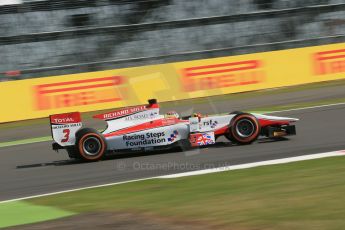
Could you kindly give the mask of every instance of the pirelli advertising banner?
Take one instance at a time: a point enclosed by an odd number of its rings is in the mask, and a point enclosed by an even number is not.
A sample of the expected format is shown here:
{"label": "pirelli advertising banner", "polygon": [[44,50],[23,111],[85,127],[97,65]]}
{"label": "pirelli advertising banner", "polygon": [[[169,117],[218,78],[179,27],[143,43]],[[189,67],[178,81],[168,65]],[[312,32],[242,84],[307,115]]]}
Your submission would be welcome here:
{"label": "pirelli advertising banner", "polygon": [[0,83],[0,96],[1,104],[0,123],[5,122],[37,118],[46,117],[51,114],[75,111],[85,112],[141,104],[145,103],[148,98],[157,98],[160,102],[217,95],[279,87],[341,79],[345,78],[345,43],[329,45],[242,55],[148,66],[85,73],[6,82]]}

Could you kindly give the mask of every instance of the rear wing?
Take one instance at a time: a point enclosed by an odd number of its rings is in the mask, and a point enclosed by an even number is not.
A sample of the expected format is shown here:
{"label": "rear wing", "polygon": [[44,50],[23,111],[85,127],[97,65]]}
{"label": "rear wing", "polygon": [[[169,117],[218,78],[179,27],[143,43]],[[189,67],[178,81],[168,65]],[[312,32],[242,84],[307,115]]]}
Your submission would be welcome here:
{"label": "rear wing", "polygon": [[76,140],[75,135],[78,130],[82,127],[81,116],[79,112],[74,112],[70,113],[58,114],[50,115],[50,123],[52,136],[53,140],[61,146],[70,146],[75,144]]}
{"label": "rear wing", "polygon": [[101,114],[94,115],[93,118],[98,119],[104,120],[105,121],[118,120],[124,118],[128,118],[125,120],[134,120],[148,118],[152,118],[159,114],[159,106],[156,99],[149,99],[148,101],[149,105],[143,105],[128,107],[116,110]]}
{"label": "rear wing", "polygon": [[99,119],[103,120],[107,122],[107,129],[103,131],[103,135],[118,130],[140,124],[145,123],[151,120],[164,118],[164,116],[159,114],[159,106],[156,99],[150,99],[147,105],[142,105],[123,108],[101,114],[94,115],[93,118]]}

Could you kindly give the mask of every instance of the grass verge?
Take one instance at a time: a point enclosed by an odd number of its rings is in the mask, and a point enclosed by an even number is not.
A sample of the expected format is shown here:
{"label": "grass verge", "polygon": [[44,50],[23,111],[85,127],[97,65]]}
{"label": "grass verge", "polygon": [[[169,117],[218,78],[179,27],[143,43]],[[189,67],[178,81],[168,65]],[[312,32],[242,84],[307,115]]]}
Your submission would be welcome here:
{"label": "grass verge", "polygon": [[29,202],[36,205],[53,207],[75,213],[114,212],[136,212],[153,215],[169,219],[194,221],[198,223],[206,223],[211,226],[225,227],[233,229],[250,229],[315,230],[342,229],[345,224],[345,210],[343,206],[345,202],[345,172],[344,168],[345,160],[344,156],[327,158],[280,165],[266,166],[243,170],[172,179],[158,179],[68,193],[27,200]]}
{"label": "grass verge", "polygon": [[0,148],[3,147],[7,147],[19,145],[25,144],[38,143],[38,142],[51,141],[52,139],[52,137],[50,136],[45,136],[43,137],[31,138],[20,140],[5,142],[0,143]]}
{"label": "grass verge", "polygon": [[35,205],[24,201],[17,201],[15,202],[5,203],[0,205],[0,228],[18,225],[28,224],[33,223],[55,219],[69,216],[74,215],[74,213],[56,208],[52,207]]}

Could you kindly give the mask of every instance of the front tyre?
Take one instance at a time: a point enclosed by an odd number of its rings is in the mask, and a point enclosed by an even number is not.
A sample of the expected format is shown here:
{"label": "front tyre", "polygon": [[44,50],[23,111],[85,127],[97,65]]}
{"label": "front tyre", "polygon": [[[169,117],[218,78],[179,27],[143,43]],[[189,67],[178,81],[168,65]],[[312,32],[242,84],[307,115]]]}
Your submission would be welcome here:
{"label": "front tyre", "polygon": [[243,113],[236,115],[232,120],[230,124],[229,131],[225,136],[228,139],[233,143],[245,145],[246,144],[250,144],[255,141],[258,137],[260,133],[260,125],[255,116],[252,115],[247,113]]}
{"label": "front tyre", "polygon": [[79,155],[79,156],[82,160],[89,161],[89,162],[101,160],[104,156],[107,148],[105,139],[97,130],[89,128],[84,128],[79,131],[76,135],[77,139],[76,145]]}

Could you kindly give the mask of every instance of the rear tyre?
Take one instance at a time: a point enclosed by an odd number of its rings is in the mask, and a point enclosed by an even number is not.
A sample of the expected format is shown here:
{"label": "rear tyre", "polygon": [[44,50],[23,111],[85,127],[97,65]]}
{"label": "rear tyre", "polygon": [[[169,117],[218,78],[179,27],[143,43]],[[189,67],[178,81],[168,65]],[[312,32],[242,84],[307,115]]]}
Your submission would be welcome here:
{"label": "rear tyre", "polygon": [[85,161],[91,162],[100,160],[104,157],[107,148],[105,139],[102,134],[100,134],[97,130],[89,128],[85,128],[80,130],[76,133],[76,148],[78,152],[79,158]]}
{"label": "rear tyre", "polygon": [[260,133],[260,125],[255,116],[252,115],[247,113],[241,113],[237,115],[231,120],[231,121],[229,129],[229,132],[224,136],[232,142],[238,144],[244,145],[246,144],[250,144],[255,141],[258,137]]}
{"label": "rear tyre", "polygon": [[79,159],[81,158],[79,153],[76,147],[74,146],[68,146],[66,149],[66,150],[68,154],[69,158],[74,159]]}

